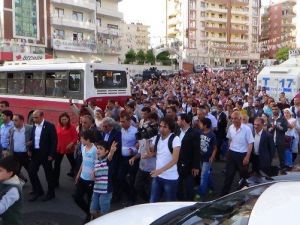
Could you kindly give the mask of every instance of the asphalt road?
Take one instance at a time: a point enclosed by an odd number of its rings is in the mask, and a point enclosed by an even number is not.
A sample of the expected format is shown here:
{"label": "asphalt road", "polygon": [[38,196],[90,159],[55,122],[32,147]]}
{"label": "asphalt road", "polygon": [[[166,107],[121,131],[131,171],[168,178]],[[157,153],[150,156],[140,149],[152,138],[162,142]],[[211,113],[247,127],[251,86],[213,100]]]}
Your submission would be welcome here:
{"label": "asphalt road", "polygon": [[[69,163],[65,157],[62,163],[60,184],[60,188],[56,192],[56,198],[48,202],[42,202],[40,198],[35,202],[29,202],[28,200],[30,196],[28,193],[31,191],[31,187],[29,183],[26,184],[23,189],[23,199],[24,225],[82,225],[85,217],[85,215],[75,204],[71,196],[74,192],[75,187],[74,180],[66,175],[69,170]],[[224,179],[224,173],[221,171],[224,169],[225,163],[223,162],[216,162],[213,167],[213,171],[212,173],[214,181],[214,186],[215,190],[213,194],[207,197],[205,200],[211,200],[218,197],[221,191],[223,185]],[[42,183],[46,191],[46,183],[43,169],[41,166],[39,173],[40,178]],[[112,204],[112,210],[116,210],[124,207],[122,203]],[[232,191],[236,190],[239,175],[238,177],[237,173],[235,179]],[[26,176],[26,171],[22,171]]]}

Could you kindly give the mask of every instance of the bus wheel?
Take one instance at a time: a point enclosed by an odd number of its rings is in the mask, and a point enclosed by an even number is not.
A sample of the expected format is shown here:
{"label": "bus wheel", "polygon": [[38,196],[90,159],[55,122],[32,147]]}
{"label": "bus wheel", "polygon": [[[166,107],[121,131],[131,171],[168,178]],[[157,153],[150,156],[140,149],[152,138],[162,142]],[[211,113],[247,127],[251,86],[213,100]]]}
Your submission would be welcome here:
{"label": "bus wheel", "polygon": [[29,112],[27,119],[28,124],[30,125],[34,125],[33,118],[33,111]]}

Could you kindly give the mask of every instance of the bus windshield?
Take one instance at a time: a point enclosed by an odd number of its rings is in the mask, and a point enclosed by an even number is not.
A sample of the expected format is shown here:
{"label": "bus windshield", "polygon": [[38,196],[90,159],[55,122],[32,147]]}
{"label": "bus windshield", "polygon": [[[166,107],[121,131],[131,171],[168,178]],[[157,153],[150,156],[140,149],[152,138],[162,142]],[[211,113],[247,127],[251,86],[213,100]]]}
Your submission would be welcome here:
{"label": "bus windshield", "polygon": [[94,73],[94,85],[96,89],[101,89],[120,88],[126,88],[127,86],[127,81],[126,72],[124,71],[120,71],[102,70],[95,70]]}

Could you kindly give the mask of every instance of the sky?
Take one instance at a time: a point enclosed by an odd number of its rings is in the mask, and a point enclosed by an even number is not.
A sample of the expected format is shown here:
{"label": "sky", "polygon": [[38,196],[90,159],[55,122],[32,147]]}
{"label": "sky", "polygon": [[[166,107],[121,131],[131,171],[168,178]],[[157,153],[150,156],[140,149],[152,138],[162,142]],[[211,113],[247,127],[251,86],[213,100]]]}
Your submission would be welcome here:
{"label": "sky", "polygon": [[[132,22],[140,22],[146,25],[150,25],[150,36],[152,45],[156,45],[163,41],[163,37],[165,33],[165,26],[163,21],[165,21],[165,6],[164,4],[165,0],[122,0],[119,4],[119,9],[124,15],[124,20],[129,23]],[[297,40],[298,48],[300,48],[300,22],[297,21],[298,31]],[[265,6],[269,5],[270,0],[262,0],[262,5]],[[296,11],[300,12],[300,4],[300,0],[297,0],[298,3]],[[283,0],[272,0],[274,4]],[[300,13],[299,13],[297,20],[300,21]]]}

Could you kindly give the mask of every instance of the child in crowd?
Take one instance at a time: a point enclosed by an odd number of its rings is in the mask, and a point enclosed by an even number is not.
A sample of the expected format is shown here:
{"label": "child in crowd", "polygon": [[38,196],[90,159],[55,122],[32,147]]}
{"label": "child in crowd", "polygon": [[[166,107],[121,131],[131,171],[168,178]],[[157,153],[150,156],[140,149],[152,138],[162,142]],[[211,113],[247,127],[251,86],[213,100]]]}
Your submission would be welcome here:
{"label": "child in crowd", "polygon": [[[82,163],[78,173],[75,180],[76,184],[76,191],[73,197],[76,203],[86,214],[86,218],[85,222],[89,221],[91,217],[89,207],[90,209],[91,198],[93,193],[94,179],[93,173],[97,154],[97,148],[93,143],[95,139],[94,131],[90,130],[85,130],[81,135],[81,143],[83,144],[82,153]],[[85,199],[85,195],[87,196],[87,200]]]}
{"label": "child in crowd", "polygon": [[95,161],[94,172],[94,181],[95,179],[93,193],[90,210],[91,215],[91,219],[94,219],[104,214],[109,212],[110,208],[110,204],[112,196],[112,180],[111,161],[115,152],[117,149],[117,143],[113,142],[109,150],[109,143],[105,141],[102,141],[96,144],[97,150],[97,160]]}
{"label": "child in crowd", "polygon": [[213,185],[211,173],[212,163],[214,160],[217,152],[217,148],[216,137],[214,133],[211,128],[212,123],[210,119],[208,118],[204,118],[200,120],[199,125],[202,132],[201,131],[200,138],[200,149],[202,157],[202,165],[200,182],[199,191],[199,195],[196,197],[199,198],[205,196],[207,193],[208,188],[213,191]]}
{"label": "child in crowd", "polygon": [[2,225],[22,225],[21,207],[22,187],[24,183],[20,180],[16,174],[18,173],[20,164],[19,166],[18,162],[12,156],[8,156],[0,160],[0,216],[2,219]]}

